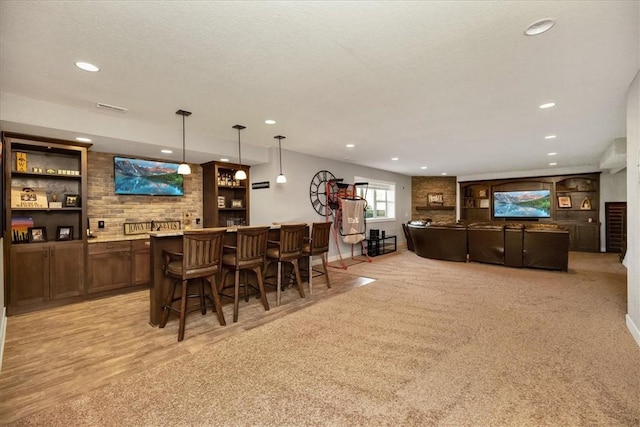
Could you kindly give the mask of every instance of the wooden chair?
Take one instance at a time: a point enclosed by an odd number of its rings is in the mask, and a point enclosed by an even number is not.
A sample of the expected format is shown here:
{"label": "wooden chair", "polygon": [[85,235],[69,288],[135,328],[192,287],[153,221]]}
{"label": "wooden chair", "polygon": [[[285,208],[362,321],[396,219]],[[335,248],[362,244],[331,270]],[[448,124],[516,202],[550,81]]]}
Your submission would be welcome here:
{"label": "wooden chair", "polygon": [[[219,291],[222,296],[230,297],[234,299],[234,322],[238,322],[239,298],[239,289],[241,285],[244,288],[245,300],[248,300],[248,294],[247,289],[250,285],[245,278],[245,283],[240,284],[240,271],[253,271],[256,275],[259,293],[262,303],[267,312],[269,307],[264,288],[262,269],[265,263],[265,257],[269,227],[240,227],[237,231],[237,241],[236,246],[224,246],[225,253],[222,258],[223,272],[221,283],[219,285]],[[234,296],[224,294],[225,285],[227,276],[232,270],[235,274],[234,283]]]}
{"label": "wooden chair", "polygon": [[302,249],[307,228],[307,224],[302,223],[300,224],[283,224],[280,228],[280,241],[269,241],[266,254],[267,260],[264,267],[265,277],[269,264],[276,261],[278,265],[277,271],[276,290],[276,305],[279,306],[281,301],[282,279],[282,263],[285,262],[292,264],[300,296],[304,299],[305,295],[300,275],[299,264],[299,260],[302,256]]}
{"label": "wooden chair", "polygon": [[[206,298],[212,298],[214,308],[217,314],[220,325],[226,325],[219,298],[214,275],[221,271],[222,249],[226,229],[221,228],[209,231],[184,231],[182,242],[183,246],[181,253],[162,251],[165,259],[164,270],[165,275],[173,279],[163,309],[163,315],[159,327],[164,329],[171,311],[179,313],[179,326],[178,341],[182,341],[184,337],[186,315],[188,311],[187,298],[199,298],[199,304],[196,308],[191,307],[190,311],[200,310],[202,314],[206,314]],[[188,295],[188,283],[195,279],[200,279],[197,295]],[[204,280],[210,283],[211,295],[205,295]],[[180,296],[174,296],[177,285],[181,286]],[[173,302],[180,301],[179,309],[173,308]]]}
{"label": "wooden chair", "polygon": [[306,239],[302,249],[302,255],[309,257],[308,281],[309,285],[309,293],[312,294],[312,280],[314,271],[312,266],[313,256],[317,255],[321,255],[323,272],[318,272],[317,276],[324,274],[326,279],[327,287],[331,288],[330,278],[329,277],[327,267],[327,253],[329,250],[330,240],[331,222],[317,222],[312,224],[311,237]]}

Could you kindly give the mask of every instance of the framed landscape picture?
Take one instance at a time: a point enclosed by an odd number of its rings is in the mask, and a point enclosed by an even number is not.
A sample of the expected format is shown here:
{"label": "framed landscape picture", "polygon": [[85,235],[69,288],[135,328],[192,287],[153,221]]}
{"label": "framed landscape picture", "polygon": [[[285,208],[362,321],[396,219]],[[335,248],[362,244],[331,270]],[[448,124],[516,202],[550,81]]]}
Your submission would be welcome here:
{"label": "framed landscape picture", "polygon": [[571,197],[567,196],[558,196],[558,207],[561,208],[572,208]]}
{"label": "framed landscape picture", "polygon": [[58,226],[57,228],[56,239],[58,241],[68,241],[73,239],[73,226]]}

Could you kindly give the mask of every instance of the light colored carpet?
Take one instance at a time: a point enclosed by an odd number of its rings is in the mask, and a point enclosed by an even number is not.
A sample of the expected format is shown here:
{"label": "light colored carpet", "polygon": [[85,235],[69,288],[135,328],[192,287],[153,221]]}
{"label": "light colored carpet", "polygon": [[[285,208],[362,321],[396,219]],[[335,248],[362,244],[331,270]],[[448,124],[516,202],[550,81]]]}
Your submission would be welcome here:
{"label": "light colored carpet", "polygon": [[18,425],[127,425],[259,425],[263,426],[338,425],[404,425],[413,426],[503,425],[514,426],[579,425],[640,426],[640,350],[625,327],[626,297],[625,270],[611,254],[571,254],[569,273],[518,269],[472,263],[467,264],[421,259],[408,251],[374,259],[374,263],[351,266],[347,273],[377,278],[375,283],[355,289],[230,338],[171,363],[150,368],[124,380],[21,420]]}

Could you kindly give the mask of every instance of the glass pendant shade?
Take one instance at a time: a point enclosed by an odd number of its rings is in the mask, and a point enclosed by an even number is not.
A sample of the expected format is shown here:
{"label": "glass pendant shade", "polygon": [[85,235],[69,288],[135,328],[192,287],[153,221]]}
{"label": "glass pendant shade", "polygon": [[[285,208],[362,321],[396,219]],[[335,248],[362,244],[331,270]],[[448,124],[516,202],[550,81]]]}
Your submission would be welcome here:
{"label": "glass pendant shade", "polygon": [[276,182],[282,184],[287,182],[286,178],[284,174],[279,174],[277,177]]}
{"label": "glass pendant shade", "polygon": [[[241,130],[246,128],[246,127],[238,124],[233,126],[233,128],[238,130],[238,162],[241,166],[242,165],[241,154],[241,147],[240,132]],[[247,176],[245,171],[241,169],[240,169],[238,170],[237,170],[234,176],[235,181],[236,180],[243,180],[247,179]]]}
{"label": "glass pendant shade", "polygon": [[239,170],[235,172],[234,178],[237,180],[243,180],[247,179],[247,176],[245,171],[243,170]]}
{"label": "glass pendant shade", "polygon": [[192,113],[188,111],[183,110],[179,110],[175,113],[182,116],[183,120],[183,124],[182,146],[183,158],[181,163],[178,168],[177,173],[181,175],[187,175],[191,174],[191,170],[190,166],[186,163],[185,158],[186,151],[185,146],[185,117],[191,115]]}

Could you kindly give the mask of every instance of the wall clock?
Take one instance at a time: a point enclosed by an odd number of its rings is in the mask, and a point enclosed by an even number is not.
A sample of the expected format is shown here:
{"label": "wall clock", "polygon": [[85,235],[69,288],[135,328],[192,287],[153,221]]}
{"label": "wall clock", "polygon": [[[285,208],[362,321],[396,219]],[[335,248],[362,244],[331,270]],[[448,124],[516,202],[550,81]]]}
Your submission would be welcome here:
{"label": "wall clock", "polygon": [[312,206],[317,213],[324,216],[326,214],[327,198],[327,183],[331,180],[336,180],[335,176],[330,172],[326,170],[321,170],[314,175],[311,181],[309,193]]}

